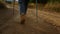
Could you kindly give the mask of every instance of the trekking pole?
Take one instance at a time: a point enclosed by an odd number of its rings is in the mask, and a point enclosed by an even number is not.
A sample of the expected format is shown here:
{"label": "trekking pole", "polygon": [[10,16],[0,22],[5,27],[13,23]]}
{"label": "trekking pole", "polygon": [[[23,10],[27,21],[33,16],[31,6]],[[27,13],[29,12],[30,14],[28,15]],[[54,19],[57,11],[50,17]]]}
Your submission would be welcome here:
{"label": "trekking pole", "polygon": [[15,4],[15,0],[13,0],[13,17],[14,15],[14,10]]}
{"label": "trekking pole", "polygon": [[36,0],[36,18],[38,24],[38,1]]}

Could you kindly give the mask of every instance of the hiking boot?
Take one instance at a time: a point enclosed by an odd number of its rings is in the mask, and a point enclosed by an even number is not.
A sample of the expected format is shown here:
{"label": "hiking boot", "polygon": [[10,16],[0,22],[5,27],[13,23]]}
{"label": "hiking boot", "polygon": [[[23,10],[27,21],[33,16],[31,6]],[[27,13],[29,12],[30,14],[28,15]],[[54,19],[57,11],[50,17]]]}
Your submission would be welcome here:
{"label": "hiking boot", "polygon": [[26,16],[25,15],[21,15],[20,17],[21,21],[21,24],[25,24],[25,18]]}

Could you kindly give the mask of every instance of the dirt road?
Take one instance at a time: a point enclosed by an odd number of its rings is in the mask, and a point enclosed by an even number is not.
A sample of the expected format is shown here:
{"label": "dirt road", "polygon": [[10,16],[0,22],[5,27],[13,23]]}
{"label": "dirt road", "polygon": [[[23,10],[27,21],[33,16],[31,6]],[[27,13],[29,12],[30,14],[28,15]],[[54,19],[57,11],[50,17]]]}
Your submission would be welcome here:
{"label": "dirt road", "polygon": [[[13,10],[14,9],[10,8],[5,10],[0,10],[0,34],[56,34],[60,34],[59,32],[60,32],[60,30],[58,29],[60,29],[59,25],[60,25],[59,23],[60,19],[60,15],[59,17],[60,14],[47,12],[38,10],[38,18],[36,18],[36,10],[34,9],[28,9],[26,21],[24,25],[22,25],[20,24],[19,11],[15,10],[14,11],[14,16],[13,14]],[[56,27],[57,25],[58,27]],[[38,20],[38,21],[37,22],[37,20]],[[55,26],[55,24],[56,24],[56,25]]]}

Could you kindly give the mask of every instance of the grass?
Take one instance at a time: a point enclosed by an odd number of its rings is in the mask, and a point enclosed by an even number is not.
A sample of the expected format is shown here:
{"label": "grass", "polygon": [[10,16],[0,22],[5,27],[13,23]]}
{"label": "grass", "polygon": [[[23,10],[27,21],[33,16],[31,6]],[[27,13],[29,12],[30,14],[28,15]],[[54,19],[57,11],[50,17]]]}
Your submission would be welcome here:
{"label": "grass", "polygon": [[48,11],[48,9],[52,11],[59,12],[60,12],[60,3],[58,2],[54,2],[56,3],[47,3],[44,8],[45,9],[47,9]]}
{"label": "grass", "polygon": [[[54,2],[50,2],[48,3],[44,6],[43,4],[38,4],[38,6],[37,6],[39,10],[46,9],[51,11],[52,12],[60,12],[60,3],[58,2],[56,2],[52,3]],[[35,8],[36,8],[36,4],[34,3],[29,3],[28,8],[32,8],[30,9]],[[15,2],[15,5],[18,6],[18,2]],[[14,5],[12,4],[11,4],[12,6]]]}

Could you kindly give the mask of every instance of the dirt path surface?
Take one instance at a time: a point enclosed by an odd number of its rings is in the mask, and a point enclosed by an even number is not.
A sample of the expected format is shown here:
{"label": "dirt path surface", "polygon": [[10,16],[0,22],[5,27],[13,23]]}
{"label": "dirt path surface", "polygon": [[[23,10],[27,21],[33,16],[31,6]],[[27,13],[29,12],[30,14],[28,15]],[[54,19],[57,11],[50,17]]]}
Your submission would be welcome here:
{"label": "dirt path surface", "polygon": [[[9,8],[5,10],[0,10],[0,34],[60,34],[60,29],[59,25],[60,27],[59,21],[60,23],[60,15],[59,17],[60,14],[47,12],[38,10],[38,18],[36,18],[36,10],[34,9],[28,9],[26,21],[24,25],[22,25],[20,24],[19,11],[15,10],[14,12],[14,16],[13,13],[13,9],[11,8]],[[37,20],[38,20],[38,21],[37,22]]]}

